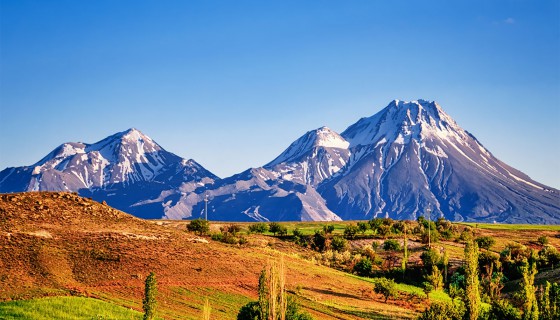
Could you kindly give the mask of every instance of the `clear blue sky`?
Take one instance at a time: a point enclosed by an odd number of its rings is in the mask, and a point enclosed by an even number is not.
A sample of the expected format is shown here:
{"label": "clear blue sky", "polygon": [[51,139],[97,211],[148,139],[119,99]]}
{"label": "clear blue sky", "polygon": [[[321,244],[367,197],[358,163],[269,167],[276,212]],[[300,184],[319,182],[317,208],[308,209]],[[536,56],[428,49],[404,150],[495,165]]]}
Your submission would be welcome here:
{"label": "clear blue sky", "polygon": [[339,132],[362,117],[374,114],[394,99],[413,100],[420,98],[437,101],[463,127],[472,133],[497,157],[543,183],[560,189],[560,1],[257,1],[50,1],[0,0],[0,168],[32,164],[63,142],[73,141],[94,142],[116,132],[135,126],[167,149],[185,158],[192,158],[222,177],[264,164],[274,158],[304,132],[325,125]]}

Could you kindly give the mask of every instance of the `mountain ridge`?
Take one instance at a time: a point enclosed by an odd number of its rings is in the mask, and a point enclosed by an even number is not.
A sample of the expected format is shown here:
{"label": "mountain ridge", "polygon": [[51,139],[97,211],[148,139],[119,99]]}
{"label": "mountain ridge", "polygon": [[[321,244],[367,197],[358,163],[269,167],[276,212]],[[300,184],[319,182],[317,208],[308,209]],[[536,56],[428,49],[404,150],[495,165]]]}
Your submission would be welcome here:
{"label": "mountain ridge", "polygon": [[370,117],[363,117],[339,134],[325,126],[306,132],[270,162],[259,168],[251,168],[227,178],[219,178],[192,159],[184,159],[164,149],[152,139],[134,128],[119,132],[92,144],[72,142],[62,144],[34,165],[7,169],[0,171],[0,192],[44,190],[57,191],[75,191],[98,200],[103,200],[120,209],[142,217],[154,218],[189,219],[203,216],[205,196],[210,196],[208,217],[213,220],[244,221],[369,219],[376,217],[389,217],[401,219],[414,219],[430,210],[434,215],[457,221],[560,223],[560,191],[535,181],[499,160],[470,133],[458,125],[437,102],[419,99],[411,101],[394,100],[381,110]]}

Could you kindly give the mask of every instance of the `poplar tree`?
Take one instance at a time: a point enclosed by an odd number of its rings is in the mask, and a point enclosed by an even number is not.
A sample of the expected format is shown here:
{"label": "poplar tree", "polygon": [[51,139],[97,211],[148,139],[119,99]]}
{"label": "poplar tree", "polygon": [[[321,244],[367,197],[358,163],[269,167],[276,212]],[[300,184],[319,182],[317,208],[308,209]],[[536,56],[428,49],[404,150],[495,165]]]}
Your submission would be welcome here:
{"label": "poplar tree", "polygon": [[539,314],[538,305],[535,292],[534,281],[535,276],[537,272],[536,263],[536,253],[532,249],[530,258],[528,262],[525,258],[521,267],[521,271],[523,276],[522,287],[522,292],[524,299],[523,307],[524,311],[523,318],[525,320],[538,320]]}
{"label": "poplar tree", "polygon": [[157,303],[156,299],[157,293],[157,282],[156,277],[154,272],[151,272],[145,281],[145,293],[143,301],[143,305],[144,315],[143,320],[150,320],[155,318]]}
{"label": "poplar tree", "polygon": [[402,265],[401,265],[403,273],[403,277],[404,279],[406,268],[406,267],[408,260],[407,235],[406,222],[403,227],[403,254]]}
{"label": "poplar tree", "polygon": [[480,298],[479,286],[478,269],[478,244],[471,238],[467,240],[465,247],[465,272],[466,290],[465,288],[466,307],[469,320],[475,320],[479,317],[481,303]]}

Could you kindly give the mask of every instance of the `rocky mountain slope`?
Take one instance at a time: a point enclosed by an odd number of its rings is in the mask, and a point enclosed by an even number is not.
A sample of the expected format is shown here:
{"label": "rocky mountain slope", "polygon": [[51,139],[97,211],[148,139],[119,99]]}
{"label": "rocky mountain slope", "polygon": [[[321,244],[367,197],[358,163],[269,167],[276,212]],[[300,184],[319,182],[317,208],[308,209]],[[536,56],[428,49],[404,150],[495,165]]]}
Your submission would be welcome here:
{"label": "rocky mountain slope", "polygon": [[162,210],[132,206],[138,201],[157,196],[164,190],[179,188],[182,183],[193,182],[202,185],[213,182],[217,177],[193,160],[187,160],[165,150],[149,137],[134,128],[113,135],[93,144],[79,143],[64,143],[34,165],[15,168],[6,168],[0,172],[0,192],[43,191],[70,191],[99,200],[103,200],[124,211],[146,218],[158,218],[162,216]]}
{"label": "rocky mountain slope", "polygon": [[541,184],[496,158],[472,135],[461,127],[435,102],[421,100],[408,102],[395,100],[375,115],[361,119],[340,134],[326,127],[308,131],[271,162],[259,168],[253,168],[227,178],[219,179],[193,160],[186,160],[166,151],[151,139],[134,128],[117,134],[93,144],[65,143],[33,166],[6,169],[0,172],[0,192],[51,190],[75,191],[82,195],[105,201],[120,209],[138,216],[148,218],[190,219],[205,216],[204,209],[208,199],[208,219],[228,221],[326,220],[383,218],[414,219],[431,211],[433,218],[443,216],[450,220],[519,223],[560,223],[560,191]]}
{"label": "rocky mountain slope", "polygon": [[341,135],[349,142],[350,158],[340,174],[324,182],[318,189],[330,208],[344,219],[362,219],[377,216],[399,218],[414,218],[430,210],[435,217],[443,216],[454,221],[492,221],[516,223],[560,223],[560,198],[558,190],[548,187],[533,180],[526,175],[495,158],[477,139],[458,125],[437,103],[421,100],[409,102],[395,100],[385,108],[371,117],[361,119],[346,129]]}

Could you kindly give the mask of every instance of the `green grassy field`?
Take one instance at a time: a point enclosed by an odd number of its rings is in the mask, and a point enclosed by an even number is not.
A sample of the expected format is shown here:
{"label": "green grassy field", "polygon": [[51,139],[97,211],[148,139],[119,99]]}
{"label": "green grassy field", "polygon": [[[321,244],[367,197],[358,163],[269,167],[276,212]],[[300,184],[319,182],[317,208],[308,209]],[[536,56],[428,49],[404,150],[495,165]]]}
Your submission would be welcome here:
{"label": "green grassy field", "polygon": [[541,225],[519,224],[502,224],[480,223],[457,223],[459,224],[466,225],[482,229],[497,230],[529,230],[550,231],[560,231],[560,225]]}
{"label": "green grassy field", "polygon": [[91,298],[79,297],[50,297],[37,299],[4,302],[0,302],[0,319],[89,319],[142,319],[142,313],[103,301]]}

